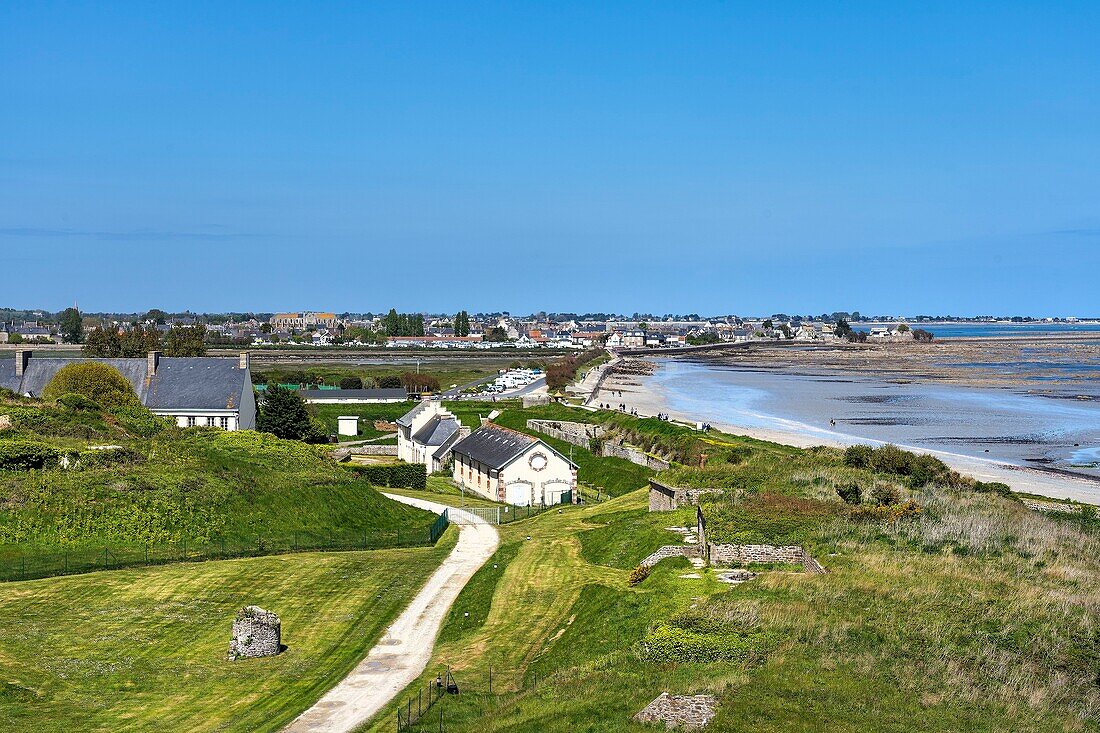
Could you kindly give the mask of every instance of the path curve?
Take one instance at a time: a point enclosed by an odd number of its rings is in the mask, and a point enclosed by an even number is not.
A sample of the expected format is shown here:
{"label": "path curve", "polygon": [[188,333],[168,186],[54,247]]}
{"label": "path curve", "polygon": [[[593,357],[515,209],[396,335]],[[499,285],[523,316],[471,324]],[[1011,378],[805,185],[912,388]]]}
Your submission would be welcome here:
{"label": "path curve", "polygon": [[458,525],[460,533],[456,546],[391,626],[389,632],[370,651],[351,673],[284,729],[284,733],[347,733],[364,724],[420,675],[430,660],[435,641],[446,614],[464,586],[497,548],[500,540],[496,529],[479,517],[454,507],[404,496],[386,494],[390,499],[438,513],[447,508],[452,523]]}

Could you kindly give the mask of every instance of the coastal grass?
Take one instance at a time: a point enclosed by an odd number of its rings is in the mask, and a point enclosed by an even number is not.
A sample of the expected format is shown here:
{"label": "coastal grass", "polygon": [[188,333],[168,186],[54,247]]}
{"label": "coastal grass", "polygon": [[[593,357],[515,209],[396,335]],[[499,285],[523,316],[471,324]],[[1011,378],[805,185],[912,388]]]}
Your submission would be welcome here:
{"label": "coastal grass", "polygon": [[[365,552],[318,553],[174,565],[32,581],[5,586],[0,603],[0,728],[12,731],[238,731],[248,733],[279,730],[352,669],[378,639],[454,545],[458,530],[450,529],[436,547]],[[280,614],[285,651],[276,657],[230,662],[226,657],[231,623],[238,609],[251,603]]]}
{"label": "coastal grass", "polygon": [[[741,479],[723,494],[730,538],[739,541],[799,541],[830,571],[814,576],[783,566],[758,568],[756,579],[733,587],[718,582],[710,570],[694,571],[684,559],[664,560],[639,586],[628,586],[627,575],[640,558],[677,537],[664,529],[689,523],[684,511],[649,514],[644,490],[628,493],[607,502],[540,515],[515,526],[503,526],[499,565],[460,595],[455,607],[471,615],[452,616],[421,684],[450,666],[463,692],[446,698],[421,730],[437,729],[440,712],[447,731],[644,731],[631,717],[661,692],[715,694],[720,710],[708,731],[1084,731],[1100,729],[1100,533],[1079,518],[1035,513],[1010,497],[943,486],[906,487],[888,476],[844,466],[839,450],[754,450],[748,458],[727,468]],[[900,520],[874,511],[870,490],[886,485],[921,508]],[[861,508],[841,503],[835,489],[857,480],[867,489]],[[363,730],[382,731],[393,727],[394,705]]]}

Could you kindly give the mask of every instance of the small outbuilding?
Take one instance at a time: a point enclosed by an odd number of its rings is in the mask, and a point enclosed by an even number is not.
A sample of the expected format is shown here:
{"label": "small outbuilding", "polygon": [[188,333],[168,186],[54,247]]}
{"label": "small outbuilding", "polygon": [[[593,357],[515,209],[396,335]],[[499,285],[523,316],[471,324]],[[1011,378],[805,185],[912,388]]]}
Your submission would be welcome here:
{"label": "small outbuilding", "polygon": [[356,436],[359,434],[358,425],[359,416],[338,416],[338,434],[344,436]]}
{"label": "small outbuilding", "polygon": [[490,422],[486,423],[453,446],[453,479],[457,484],[486,498],[518,506],[545,505],[576,502],[577,465],[542,440]]}

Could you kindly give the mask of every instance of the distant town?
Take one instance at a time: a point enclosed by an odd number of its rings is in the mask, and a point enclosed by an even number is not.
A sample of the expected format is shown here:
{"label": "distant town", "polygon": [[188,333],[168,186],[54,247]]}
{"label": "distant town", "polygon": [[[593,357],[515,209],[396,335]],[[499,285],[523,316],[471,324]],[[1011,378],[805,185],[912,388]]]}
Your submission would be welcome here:
{"label": "distant town", "polygon": [[778,313],[763,317],[679,315],[675,314],[537,313],[520,316],[505,312],[440,314],[412,313],[341,313],[318,311],[235,313],[170,313],[156,308],[143,313],[81,313],[76,307],[60,311],[0,309],[0,344],[82,344],[85,352],[94,356],[116,356],[128,351],[142,353],[150,340],[176,340],[178,355],[194,355],[207,347],[246,348],[343,347],[461,349],[501,349],[510,348],[583,349],[598,346],[619,349],[659,349],[761,340],[820,341],[875,341],[931,339],[931,332],[918,326],[936,323],[1095,324],[1095,318],[1011,316],[867,316],[855,311],[803,316]]}

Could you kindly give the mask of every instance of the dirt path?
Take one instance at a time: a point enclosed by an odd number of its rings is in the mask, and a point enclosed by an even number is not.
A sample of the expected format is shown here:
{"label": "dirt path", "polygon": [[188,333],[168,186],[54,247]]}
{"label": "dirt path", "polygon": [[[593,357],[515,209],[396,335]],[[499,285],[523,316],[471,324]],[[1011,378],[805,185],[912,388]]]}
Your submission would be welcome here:
{"label": "dirt path", "polygon": [[393,623],[388,632],[347,677],[342,680],[315,704],[284,729],[284,733],[342,733],[351,731],[366,722],[420,675],[430,659],[435,641],[445,615],[461,590],[480,566],[493,554],[499,542],[496,529],[481,519],[459,509],[414,498],[388,494],[393,500],[438,513],[448,508],[451,521],[460,527],[460,537],[454,549],[408,606]]}

